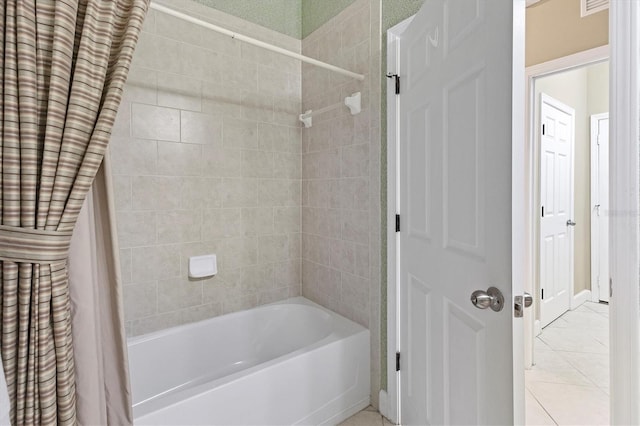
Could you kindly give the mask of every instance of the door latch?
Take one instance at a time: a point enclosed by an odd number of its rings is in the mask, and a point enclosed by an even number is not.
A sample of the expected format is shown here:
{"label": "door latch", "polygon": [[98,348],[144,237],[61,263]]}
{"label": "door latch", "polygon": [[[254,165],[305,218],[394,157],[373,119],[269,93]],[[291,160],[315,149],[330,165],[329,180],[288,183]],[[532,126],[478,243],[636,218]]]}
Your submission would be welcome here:
{"label": "door latch", "polygon": [[524,293],[524,296],[516,296],[514,299],[514,317],[519,318],[523,317],[524,308],[532,306],[533,299],[531,295],[527,293]]}

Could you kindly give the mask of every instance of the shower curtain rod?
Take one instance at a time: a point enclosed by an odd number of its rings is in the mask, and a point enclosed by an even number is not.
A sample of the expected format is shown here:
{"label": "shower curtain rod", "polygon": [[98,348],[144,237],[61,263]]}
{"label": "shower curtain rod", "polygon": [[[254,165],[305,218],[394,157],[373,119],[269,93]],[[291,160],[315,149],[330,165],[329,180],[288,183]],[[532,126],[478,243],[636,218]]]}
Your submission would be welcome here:
{"label": "shower curtain rod", "polygon": [[356,79],[362,81],[364,80],[364,75],[360,74],[329,64],[310,57],[293,52],[279,47],[226,29],[165,6],[152,1],[150,4],[150,8],[206,28],[238,40],[287,56],[297,59],[301,61]]}

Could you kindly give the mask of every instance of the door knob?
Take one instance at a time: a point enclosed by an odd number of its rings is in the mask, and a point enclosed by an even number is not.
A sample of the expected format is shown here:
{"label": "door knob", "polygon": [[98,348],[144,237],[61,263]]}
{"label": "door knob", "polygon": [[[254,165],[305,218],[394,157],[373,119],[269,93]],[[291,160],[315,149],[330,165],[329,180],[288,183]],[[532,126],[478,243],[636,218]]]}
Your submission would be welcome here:
{"label": "door knob", "polygon": [[575,226],[576,224],[577,223],[571,220],[567,220],[566,225],[569,226]]}
{"label": "door knob", "polygon": [[523,316],[524,308],[532,306],[533,298],[529,293],[524,292],[524,296],[516,296],[514,299],[514,316],[518,318]]}
{"label": "door knob", "polygon": [[473,292],[471,296],[471,301],[473,305],[480,309],[484,309],[491,308],[493,311],[498,312],[502,310],[504,305],[504,298],[500,290],[494,287],[490,287],[486,292],[482,290],[478,290]]}

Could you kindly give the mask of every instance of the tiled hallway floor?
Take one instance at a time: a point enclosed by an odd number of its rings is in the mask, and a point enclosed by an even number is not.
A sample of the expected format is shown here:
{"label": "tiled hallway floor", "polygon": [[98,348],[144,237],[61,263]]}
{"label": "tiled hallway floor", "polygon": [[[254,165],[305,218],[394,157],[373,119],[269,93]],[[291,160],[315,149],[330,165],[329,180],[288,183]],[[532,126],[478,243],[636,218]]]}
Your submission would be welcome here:
{"label": "tiled hallway floor", "polygon": [[526,425],[609,425],[609,344],[608,305],[588,302],[576,309],[566,313],[544,329],[541,335],[535,339],[535,366],[530,370],[525,370],[526,396]]}

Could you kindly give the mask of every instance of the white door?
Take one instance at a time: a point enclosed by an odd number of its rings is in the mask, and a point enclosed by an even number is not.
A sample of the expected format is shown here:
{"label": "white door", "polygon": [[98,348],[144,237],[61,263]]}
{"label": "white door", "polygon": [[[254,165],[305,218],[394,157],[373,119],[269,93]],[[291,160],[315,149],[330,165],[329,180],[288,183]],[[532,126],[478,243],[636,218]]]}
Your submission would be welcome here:
{"label": "white door", "polygon": [[598,301],[609,301],[609,296],[609,173],[609,113],[591,116],[591,208],[591,258],[592,288],[598,295]]}
{"label": "white door", "polygon": [[540,100],[540,138],[541,142],[540,171],[541,204],[540,214],[540,319],[542,328],[546,326],[570,309],[570,304],[573,291],[573,267],[574,261],[573,252],[574,232],[573,217],[574,205],[573,172],[574,134],[575,110],[543,93]]}
{"label": "white door", "polygon": [[[398,129],[399,157],[398,170],[401,225],[399,244],[400,412],[402,425],[451,424],[513,424],[522,389],[516,389],[514,406],[513,337],[515,323],[522,329],[522,319],[513,320],[512,279],[512,102],[523,105],[524,88],[513,83],[514,52],[518,53],[521,25],[514,24],[514,15],[524,17],[524,2],[507,2],[491,0],[427,0],[398,42],[400,87]],[[497,287],[504,296],[504,310],[479,309],[470,302],[472,292]],[[514,280],[513,285],[521,291],[521,280]]]}

